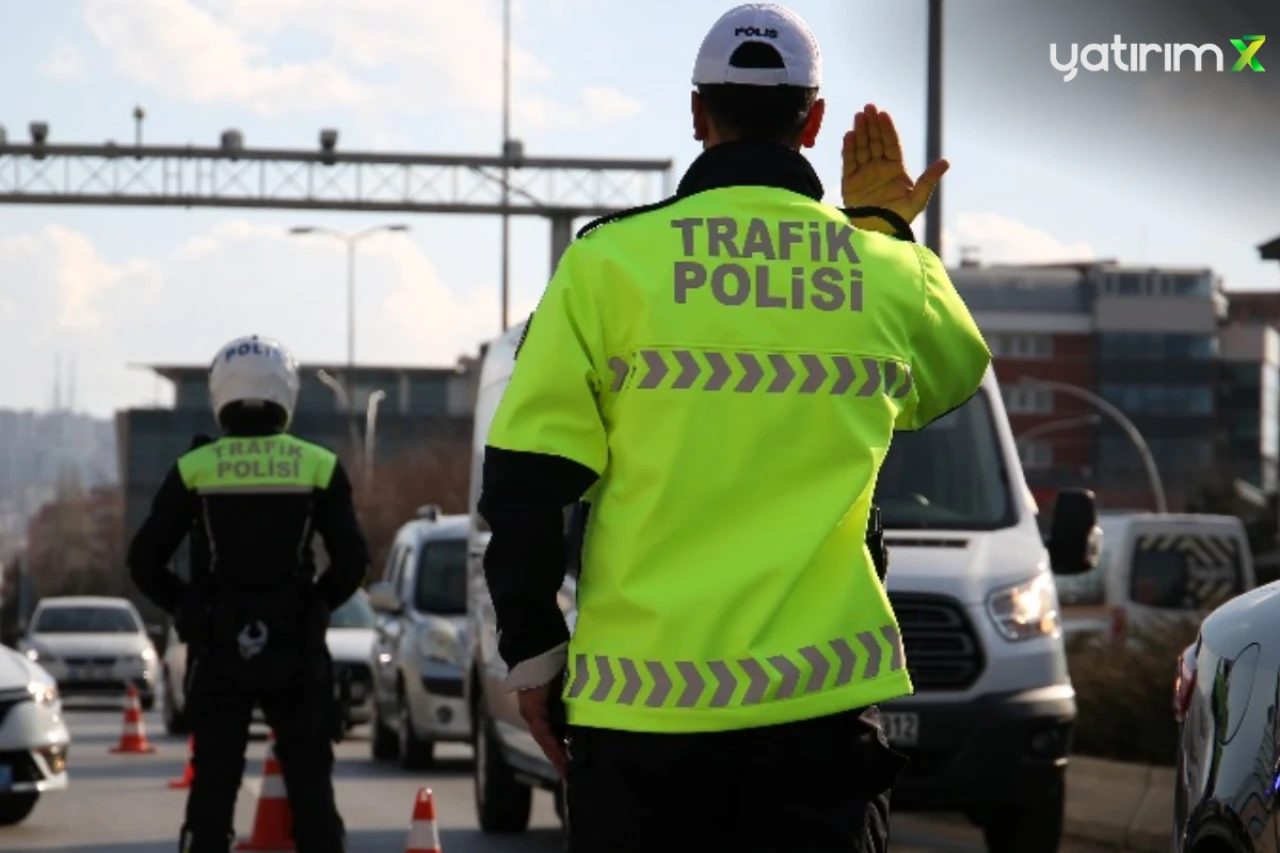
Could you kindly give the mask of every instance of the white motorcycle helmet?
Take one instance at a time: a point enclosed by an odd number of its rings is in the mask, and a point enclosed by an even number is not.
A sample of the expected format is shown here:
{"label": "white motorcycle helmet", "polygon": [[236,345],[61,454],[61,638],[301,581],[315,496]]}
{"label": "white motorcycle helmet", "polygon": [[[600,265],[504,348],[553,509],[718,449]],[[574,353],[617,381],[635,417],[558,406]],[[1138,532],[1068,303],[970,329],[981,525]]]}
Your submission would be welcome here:
{"label": "white motorcycle helmet", "polygon": [[268,406],[278,407],[281,412],[281,429],[287,429],[292,420],[300,387],[298,364],[292,353],[277,340],[265,336],[251,335],[233,340],[220,349],[211,366],[209,384],[211,404],[219,426],[224,428],[223,414],[227,407],[237,403],[249,408]]}

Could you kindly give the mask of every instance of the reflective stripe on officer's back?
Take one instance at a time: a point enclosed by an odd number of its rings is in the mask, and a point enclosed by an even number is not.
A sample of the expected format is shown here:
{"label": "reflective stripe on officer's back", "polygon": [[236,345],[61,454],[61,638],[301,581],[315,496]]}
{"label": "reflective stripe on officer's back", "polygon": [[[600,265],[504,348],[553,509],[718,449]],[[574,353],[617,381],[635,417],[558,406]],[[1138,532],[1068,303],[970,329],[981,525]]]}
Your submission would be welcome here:
{"label": "reflective stripe on officer's back", "polygon": [[764,701],[779,701],[815,694],[856,681],[870,681],[903,669],[905,659],[898,628],[891,624],[874,631],[859,632],[851,638],[839,637],[818,645],[808,645],[790,654],[773,655],[762,660],[755,658],[666,662],[581,654],[572,654],[565,691],[566,698],[625,705],[642,704],[651,708],[725,708],[735,704],[751,705]]}
{"label": "reflective stripe on officer's back", "polygon": [[276,494],[305,493],[328,487],[337,463],[337,457],[331,451],[289,435],[278,435],[267,437],[225,437],[189,452],[178,460],[178,469],[187,488],[201,494]]}
{"label": "reflective stripe on officer's back", "polygon": [[895,399],[904,399],[912,389],[910,366],[895,360],[822,353],[752,352],[687,348],[644,348],[626,356],[614,355],[608,362],[611,373],[610,391],[667,389],[779,394],[783,393],[849,395],[869,398],[882,392]]}

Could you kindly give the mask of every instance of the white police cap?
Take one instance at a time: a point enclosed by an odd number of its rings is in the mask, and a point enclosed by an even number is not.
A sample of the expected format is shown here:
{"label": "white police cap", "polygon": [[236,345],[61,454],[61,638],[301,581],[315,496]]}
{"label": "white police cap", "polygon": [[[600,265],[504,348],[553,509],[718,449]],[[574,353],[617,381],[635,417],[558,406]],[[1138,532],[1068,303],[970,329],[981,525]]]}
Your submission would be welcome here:
{"label": "white police cap", "polygon": [[[696,59],[692,81],[694,85],[732,84],[762,86],[791,86],[817,89],[821,84],[821,57],[817,41],[803,19],[793,11],[780,5],[768,3],[751,3],[736,7],[723,15],[712,27],[704,39]],[[766,43],[776,49],[782,60],[783,68],[743,68],[732,66],[731,57],[742,44],[753,41]]]}

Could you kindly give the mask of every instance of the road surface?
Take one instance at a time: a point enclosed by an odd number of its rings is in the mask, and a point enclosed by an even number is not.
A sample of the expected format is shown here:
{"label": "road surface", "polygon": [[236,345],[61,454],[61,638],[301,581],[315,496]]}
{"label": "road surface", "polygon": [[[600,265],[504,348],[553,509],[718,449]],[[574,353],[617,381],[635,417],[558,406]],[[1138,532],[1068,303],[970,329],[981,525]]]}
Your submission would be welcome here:
{"label": "road surface", "polygon": [[[14,853],[61,850],[67,853],[173,853],[186,792],[168,789],[167,781],[181,775],[186,753],[186,740],[165,736],[158,714],[146,715],[146,732],[158,751],[152,755],[111,755],[108,750],[119,740],[122,724],[120,710],[72,708],[67,713],[72,735],[69,791],[45,796],[25,824],[0,829],[0,849]],[[337,749],[337,796],[348,828],[350,853],[403,853],[415,793],[421,785],[433,788],[444,853],[558,853],[563,845],[550,794],[536,793],[532,825],[526,836],[487,837],[477,829],[472,801],[469,748],[443,747],[437,769],[414,775],[391,764],[371,762],[366,731],[360,728]],[[894,819],[893,853],[983,853],[979,832],[956,821],[901,814]],[[244,838],[252,827],[265,746],[263,738],[255,738],[250,747],[248,768],[237,811],[237,828]],[[1061,853],[1093,853],[1101,848],[1065,844]]]}

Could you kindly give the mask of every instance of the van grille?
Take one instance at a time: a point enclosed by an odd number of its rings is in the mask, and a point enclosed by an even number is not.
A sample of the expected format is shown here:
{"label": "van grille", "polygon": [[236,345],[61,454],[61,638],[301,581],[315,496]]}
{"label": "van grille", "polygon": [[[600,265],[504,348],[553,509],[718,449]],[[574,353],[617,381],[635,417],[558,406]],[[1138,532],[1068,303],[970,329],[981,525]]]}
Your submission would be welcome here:
{"label": "van grille", "polygon": [[890,594],[890,599],[900,627],[908,668],[917,691],[957,691],[967,689],[980,677],[985,663],[980,643],[966,614],[953,600],[942,596],[914,594]]}

